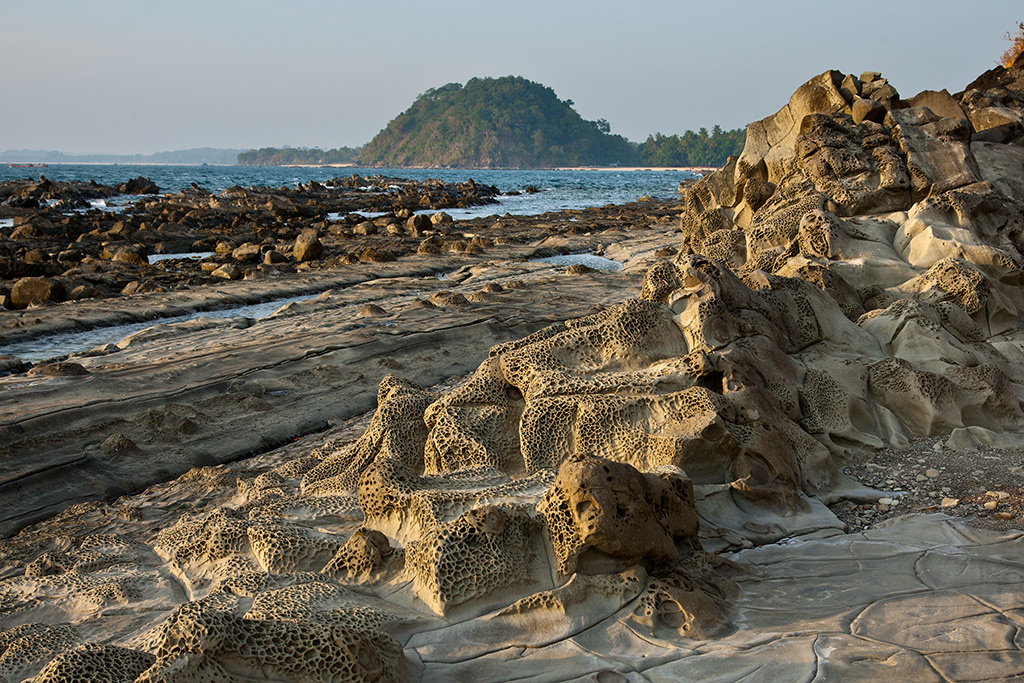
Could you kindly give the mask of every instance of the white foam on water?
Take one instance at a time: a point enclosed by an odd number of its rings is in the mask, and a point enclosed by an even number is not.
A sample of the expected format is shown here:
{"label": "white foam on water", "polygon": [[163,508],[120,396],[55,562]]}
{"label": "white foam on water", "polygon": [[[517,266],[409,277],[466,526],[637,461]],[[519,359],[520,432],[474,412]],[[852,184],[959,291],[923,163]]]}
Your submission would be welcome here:
{"label": "white foam on water", "polygon": [[[388,215],[389,212],[352,211],[347,213],[358,215],[362,217],[370,219]],[[344,219],[345,214],[338,212],[332,212],[327,214],[327,221],[339,221]]]}
{"label": "white foam on water", "polygon": [[185,259],[200,260],[214,255],[216,252],[188,252],[186,253],[152,254],[147,257],[150,264],[169,259]]}
{"label": "white foam on water", "polygon": [[543,263],[548,263],[561,266],[580,265],[584,265],[594,269],[606,272],[616,272],[622,270],[623,266],[621,262],[599,256],[592,254],[569,254],[535,259],[531,259],[530,262]]}

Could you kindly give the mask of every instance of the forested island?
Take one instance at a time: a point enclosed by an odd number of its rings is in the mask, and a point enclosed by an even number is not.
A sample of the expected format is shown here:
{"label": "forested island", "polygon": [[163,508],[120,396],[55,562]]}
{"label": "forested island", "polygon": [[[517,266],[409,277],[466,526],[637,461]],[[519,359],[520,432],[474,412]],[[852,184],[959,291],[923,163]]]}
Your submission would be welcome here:
{"label": "forested island", "polygon": [[745,142],[745,129],[722,130],[720,126],[674,135],[652,134],[641,144],[612,133],[607,120],[586,121],[575,111],[572,100],[560,100],[552,89],[518,76],[495,78],[473,78],[464,85],[453,83],[427,90],[363,147],[322,150],[318,148],[263,148],[238,154],[239,165],[308,165],[353,164],[370,167],[533,168],[580,166],[722,166],[730,155],[739,155]]}

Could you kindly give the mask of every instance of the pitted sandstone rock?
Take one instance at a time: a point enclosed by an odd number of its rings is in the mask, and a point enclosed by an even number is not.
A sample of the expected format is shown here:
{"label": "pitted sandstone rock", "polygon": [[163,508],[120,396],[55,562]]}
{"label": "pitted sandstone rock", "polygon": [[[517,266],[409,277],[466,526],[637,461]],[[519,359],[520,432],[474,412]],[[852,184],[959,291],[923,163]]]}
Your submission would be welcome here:
{"label": "pitted sandstone rock", "polygon": [[80,643],[78,631],[73,625],[64,623],[51,625],[36,623],[31,623],[13,627],[0,633],[0,681],[8,682],[21,681],[35,674],[45,665],[59,655],[72,649]]}
{"label": "pitted sandstone rock", "polygon": [[658,474],[644,474],[629,465],[593,456],[578,456],[563,461],[554,484],[538,507],[538,512],[544,517],[561,573],[567,575],[581,569],[597,569],[602,572],[615,571],[636,564],[652,567],[675,564],[679,557],[678,542],[689,548],[699,547],[697,535],[699,525],[691,481],[681,470],[669,468]]}
{"label": "pitted sandstone rock", "polygon": [[350,626],[262,619],[248,619],[198,603],[187,603],[161,625],[153,642],[157,661],[137,679],[137,683],[227,680],[253,680],[308,683],[347,682],[397,682],[407,680],[407,670],[401,647],[392,637],[374,629],[357,629]]}
{"label": "pitted sandstone rock", "polygon": [[414,574],[416,594],[429,606],[443,616],[450,608],[472,599],[483,597],[498,589],[524,583],[530,579],[538,553],[533,544],[539,526],[527,511],[517,507],[484,505],[468,511],[455,520],[437,526],[420,540],[409,544],[407,548],[407,561]]}
{"label": "pitted sandstone rock", "polygon": [[80,681],[90,681],[90,683],[118,683],[135,680],[154,664],[156,658],[148,653],[110,645],[85,644],[74,649],[59,655],[51,661],[32,679],[32,683],[76,683]]}
{"label": "pitted sandstone rock", "polygon": [[423,413],[435,396],[404,380],[388,375],[381,382],[378,392],[378,408],[370,427],[356,443],[343,451],[326,457],[323,462],[306,473],[302,481],[302,493],[321,495],[354,490],[363,471],[379,458],[392,458],[418,469],[422,468],[424,444],[428,432],[423,422]]}

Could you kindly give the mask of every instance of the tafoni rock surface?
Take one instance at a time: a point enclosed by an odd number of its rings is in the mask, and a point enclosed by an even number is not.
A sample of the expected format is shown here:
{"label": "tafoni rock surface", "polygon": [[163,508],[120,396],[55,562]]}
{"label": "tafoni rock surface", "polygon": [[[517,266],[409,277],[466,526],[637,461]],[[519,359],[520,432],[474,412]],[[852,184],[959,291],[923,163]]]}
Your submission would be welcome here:
{"label": "tafoni rock surface", "polygon": [[[800,87],[781,111],[749,127],[744,154],[688,189],[679,208],[682,246],[672,259],[622,240],[623,272],[515,276],[528,324],[510,325],[508,265],[481,266],[422,306],[415,285],[404,283],[409,326],[427,311],[491,306],[507,318],[485,358],[469,347],[489,336],[421,337],[422,344],[444,343],[472,373],[447,381],[410,347],[380,370],[376,411],[245,460],[203,468],[115,501],[86,502],[27,528],[0,544],[0,681],[361,681],[994,680],[1024,676],[1022,533],[935,515],[907,516],[852,534],[829,507],[898,499],[899,492],[868,488],[845,473],[880,448],[898,452],[926,438],[950,451],[1019,450],[1024,442],[1024,337],[1019,324],[1024,297],[1024,59],[1010,69],[996,68],[958,95],[930,91],[905,100],[878,74],[823,73]],[[98,381],[118,355],[83,358],[78,369],[33,376],[32,383],[63,382],[73,403],[75,382]],[[272,362],[229,391],[251,412],[268,411]],[[186,434],[205,418],[196,405],[151,414],[157,428]],[[112,461],[158,457],[159,446],[122,436],[104,446]],[[543,300],[569,281],[562,316],[542,327]],[[338,382],[319,364],[298,391]],[[345,300],[373,320],[388,312],[359,298]],[[350,389],[317,394],[317,401],[345,403]],[[588,294],[605,299],[599,309],[577,312]],[[1020,497],[1021,481],[1005,482],[1007,497]],[[342,338],[331,351],[358,348]]]}

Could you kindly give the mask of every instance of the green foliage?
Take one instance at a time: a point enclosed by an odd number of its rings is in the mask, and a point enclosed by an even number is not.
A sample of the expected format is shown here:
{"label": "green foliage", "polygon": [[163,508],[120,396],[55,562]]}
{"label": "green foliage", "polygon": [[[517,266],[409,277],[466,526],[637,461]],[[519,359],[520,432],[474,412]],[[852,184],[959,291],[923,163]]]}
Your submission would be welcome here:
{"label": "green foliage", "polygon": [[267,147],[262,149],[251,150],[238,154],[237,161],[239,165],[260,166],[307,165],[348,164],[357,162],[361,148],[350,148],[346,147],[324,150],[317,148],[277,148]]}
{"label": "green foliage", "polygon": [[519,77],[508,76],[500,78],[473,78],[463,86],[454,82],[425,92],[363,148],[360,161],[365,166],[434,166],[468,168],[541,168],[563,166],[629,165],[636,160],[636,146],[621,136],[611,134],[607,120],[586,121],[573,109],[571,100],[560,101],[552,89]]}
{"label": "green foliage", "polygon": [[664,136],[660,133],[649,136],[639,151],[639,164],[646,166],[701,166],[718,167],[723,166],[730,155],[740,155],[745,144],[746,136],[745,128],[724,131],[717,124],[710,133],[703,127],[696,133],[688,129],[683,135]]}

